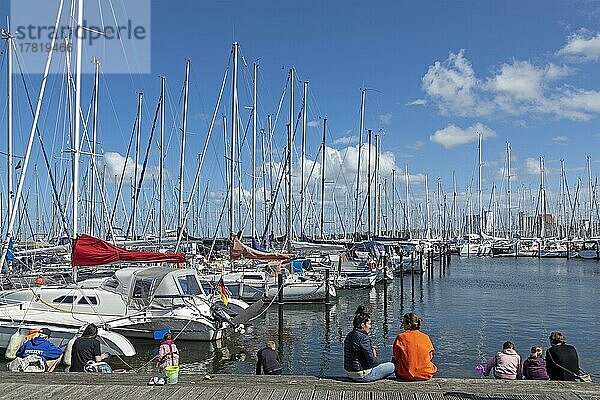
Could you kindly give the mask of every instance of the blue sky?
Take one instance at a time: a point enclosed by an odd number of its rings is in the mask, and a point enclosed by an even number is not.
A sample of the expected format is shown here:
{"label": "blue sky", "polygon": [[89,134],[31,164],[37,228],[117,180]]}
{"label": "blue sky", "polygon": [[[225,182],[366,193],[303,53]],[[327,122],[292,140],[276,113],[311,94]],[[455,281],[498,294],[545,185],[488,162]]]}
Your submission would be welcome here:
{"label": "blue sky", "polygon": [[[327,172],[336,187],[344,184],[341,176],[352,182],[359,114],[360,88],[368,88],[364,128],[382,132],[382,173],[409,168],[414,185],[422,184],[424,174],[428,174],[432,191],[439,177],[446,192],[451,191],[453,170],[462,192],[477,174],[477,132],[483,134],[485,191],[489,193],[492,181],[502,184],[506,142],[512,143],[513,184],[538,187],[537,160],[541,155],[545,158],[549,187],[558,190],[559,159],[564,159],[572,186],[578,177],[586,180],[586,156],[591,156],[594,177],[600,160],[596,150],[600,140],[600,79],[597,72],[600,55],[600,1],[386,1],[374,2],[344,1],[181,1],[170,2],[151,0],[151,74],[104,75],[105,89],[100,107],[107,110],[100,121],[103,152],[124,155],[136,110],[138,90],[145,93],[144,127],[150,127],[158,94],[158,75],[166,75],[171,98],[168,125],[180,124],[179,102],[186,57],[192,60],[189,131],[187,160],[196,159],[201,149],[234,39],[238,41],[247,66],[240,70],[240,99],[242,126],[248,122],[252,63],[259,62],[259,127],[266,127],[267,114],[274,114],[291,66],[295,66],[299,81],[309,81],[308,119],[313,122],[308,130],[308,159],[317,157],[321,133],[320,118],[328,117],[328,143],[333,161],[337,155],[346,164],[335,173]],[[216,200],[223,185],[222,126],[217,126],[203,173]],[[167,161],[172,179],[177,175],[178,156],[178,131],[171,129]],[[281,117],[275,128],[276,142],[283,147],[288,106],[286,97]],[[93,81],[89,74],[83,78],[84,104],[88,105]],[[230,88],[228,82],[219,116],[229,113]],[[55,154],[66,147],[65,132],[52,146]],[[296,83],[296,113],[301,105],[301,82]],[[29,76],[37,92],[39,75]],[[44,134],[51,138],[51,123],[48,119]],[[159,161],[151,157],[150,166],[155,169]],[[243,169],[249,168],[247,152]],[[149,133],[145,129],[142,148]],[[154,144],[151,155],[159,154]],[[189,165],[188,177],[195,167]]]}

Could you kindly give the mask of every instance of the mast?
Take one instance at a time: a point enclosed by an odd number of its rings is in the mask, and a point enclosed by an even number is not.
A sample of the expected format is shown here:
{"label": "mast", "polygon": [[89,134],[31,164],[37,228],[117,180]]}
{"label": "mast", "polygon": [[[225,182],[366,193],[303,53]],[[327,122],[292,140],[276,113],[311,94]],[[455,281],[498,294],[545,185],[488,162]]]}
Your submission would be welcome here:
{"label": "mast", "polygon": [[430,223],[430,203],[429,199],[428,182],[428,176],[429,175],[425,174],[425,186],[426,206],[426,239],[430,239],[431,234]]}
{"label": "mast", "polygon": [[256,231],[256,179],[257,175],[256,166],[257,140],[257,82],[258,64],[254,62],[253,67],[253,104],[252,109],[253,131],[253,140],[252,147],[253,145],[252,156],[252,179],[251,202],[251,235],[254,239]]}
{"label": "mast", "polygon": [[289,120],[288,127],[287,170],[287,193],[286,216],[287,223],[286,224],[286,239],[289,250],[291,246],[291,240],[293,227],[292,206],[292,149],[293,145],[294,113],[294,93],[295,71],[294,67],[292,67],[289,72],[290,84]]}
{"label": "mast", "polygon": [[230,180],[229,195],[229,234],[233,233],[235,228],[234,195],[235,177],[234,179],[235,159],[235,153],[237,130],[237,116],[238,112],[237,105],[237,77],[239,44],[235,41],[232,46],[233,60],[232,83],[232,104],[231,131],[229,175]]}
{"label": "mast", "polygon": [[14,39],[9,32],[3,30],[2,35],[7,39],[7,154],[7,207],[7,214],[9,218],[12,212],[14,191],[13,186],[14,169],[13,168],[13,79],[13,43]]}
{"label": "mast", "polygon": [[408,165],[405,165],[405,171],[406,193],[406,219],[407,223],[406,227],[407,235],[409,239],[412,239],[410,227],[411,217],[410,207],[409,188],[409,180]]}
{"label": "mast", "polygon": [[511,181],[511,147],[510,143],[507,143],[507,186],[508,208],[508,217],[509,233],[509,237],[512,237],[513,230],[512,209],[512,204]]}
{"label": "mast", "polygon": [[479,232],[480,237],[482,236],[484,224],[484,215],[482,203],[482,135],[483,134],[479,133],[478,138],[479,142],[478,147],[478,206],[479,212],[478,210],[479,216]]}
{"label": "mast", "polygon": [[324,199],[325,195],[324,191],[325,187],[325,172],[326,150],[326,136],[327,122],[327,118],[324,118],[323,123],[322,149],[321,172],[321,202],[320,225],[320,236],[322,240],[324,236]]}
{"label": "mast", "polygon": [[83,0],[78,0],[76,24],[77,24],[76,33],[76,49],[75,104],[75,127],[71,145],[72,157],[72,201],[73,237],[76,238],[78,234],[78,206],[79,184],[79,168],[80,150],[81,100],[81,79],[83,35]]}
{"label": "mast", "polygon": [[356,184],[355,207],[355,213],[354,217],[355,221],[355,228],[354,232],[356,241],[359,237],[359,228],[360,224],[359,217],[359,204],[360,182],[361,151],[362,145],[362,134],[364,127],[364,115],[365,105],[366,89],[361,89],[360,119],[358,137],[359,141],[357,155],[357,177]]}
{"label": "mast", "polygon": [[309,84],[306,80],[303,84],[303,104],[302,127],[302,132],[301,155],[301,164],[300,173],[301,177],[300,184],[300,237],[303,238],[304,236],[304,191],[304,173],[305,165],[306,143],[306,134],[307,112],[307,100],[308,84]]}
{"label": "mast", "polygon": [[190,59],[186,59],[186,66],[184,88],[182,129],[180,161],[179,182],[179,190],[178,213],[178,227],[182,230],[184,229],[183,222],[183,215],[184,207],[183,209],[184,197],[184,177],[185,155],[186,140],[187,120],[188,105],[189,85],[189,81]]}
{"label": "mast", "polygon": [[160,113],[160,149],[159,172],[159,213],[158,217],[159,221],[159,242],[162,242],[164,233],[164,196],[164,143],[165,121],[165,77],[161,76]]}
{"label": "mast", "polygon": [[379,178],[379,145],[380,147],[379,138],[379,134],[375,134],[375,155],[374,176],[373,180],[374,180],[376,190],[374,202],[374,211],[375,215],[374,226],[375,235],[380,236],[381,234],[380,227],[381,221],[381,186]]}
{"label": "mast", "polygon": [[371,216],[372,212],[371,203],[371,151],[372,131],[370,128],[368,131],[368,148],[367,171],[367,235],[369,240],[371,237]]}
{"label": "mast", "polygon": [[138,183],[138,172],[139,156],[141,136],[142,111],[143,93],[139,92],[138,95],[138,111],[137,120],[136,141],[135,154],[134,173],[132,189],[132,201],[133,199],[132,208],[132,230],[131,234],[134,239],[136,235],[137,211],[137,205],[138,195],[137,195],[139,188],[137,187]]}
{"label": "mast", "polygon": [[540,158],[540,197],[542,210],[541,211],[541,221],[540,236],[543,240],[545,237],[545,229],[546,207],[545,191],[544,182],[544,159],[542,155]]}
{"label": "mast", "polygon": [[396,224],[395,193],[395,171],[396,170],[392,169],[392,198],[391,202],[392,224],[391,223],[392,235],[391,235],[394,239],[396,236]]}
{"label": "mast", "polygon": [[92,175],[90,187],[91,195],[91,199],[89,213],[89,235],[94,236],[95,201],[96,195],[95,197],[96,165],[96,153],[97,131],[98,105],[99,77],[99,60],[94,57],[95,76],[94,89],[94,100],[93,121],[91,159],[91,173]]}
{"label": "mast", "polygon": [[588,184],[588,191],[589,201],[588,216],[589,226],[587,236],[589,238],[593,236],[593,190],[592,183],[591,162],[591,158],[588,154],[587,158],[587,162]]}

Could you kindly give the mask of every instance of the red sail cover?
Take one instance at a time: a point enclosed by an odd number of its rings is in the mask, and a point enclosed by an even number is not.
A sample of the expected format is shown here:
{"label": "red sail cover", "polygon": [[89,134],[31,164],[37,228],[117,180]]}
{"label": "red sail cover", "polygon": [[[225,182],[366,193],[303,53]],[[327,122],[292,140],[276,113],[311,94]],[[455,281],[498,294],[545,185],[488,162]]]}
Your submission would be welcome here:
{"label": "red sail cover", "polygon": [[72,265],[79,266],[92,266],[103,265],[121,261],[132,262],[140,262],[144,263],[157,262],[182,263],[186,262],[185,254],[181,253],[167,253],[136,251],[132,251],[116,246],[104,241],[82,233],[78,238],[73,240],[72,261]]}
{"label": "red sail cover", "polygon": [[288,254],[284,254],[270,253],[259,251],[245,245],[234,235],[232,235],[231,238],[230,259],[238,259],[242,257],[247,259],[266,260],[287,260],[291,259],[292,255]]}

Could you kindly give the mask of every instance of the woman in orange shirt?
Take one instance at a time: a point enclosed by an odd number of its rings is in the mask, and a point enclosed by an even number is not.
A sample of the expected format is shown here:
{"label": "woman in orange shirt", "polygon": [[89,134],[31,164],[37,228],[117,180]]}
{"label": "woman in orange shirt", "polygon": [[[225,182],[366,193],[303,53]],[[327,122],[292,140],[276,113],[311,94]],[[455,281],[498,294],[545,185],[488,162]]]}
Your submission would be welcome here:
{"label": "woman in orange shirt", "polygon": [[403,325],[404,331],[397,336],[393,348],[393,361],[396,366],[395,374],[398,379],[409,381],[418,381],[431,379],[437,368],[432,361],[434,350],[433,345],[428,335],[423,333],[419,330],[424,320],[412,312],[404,315],[403,320]]}

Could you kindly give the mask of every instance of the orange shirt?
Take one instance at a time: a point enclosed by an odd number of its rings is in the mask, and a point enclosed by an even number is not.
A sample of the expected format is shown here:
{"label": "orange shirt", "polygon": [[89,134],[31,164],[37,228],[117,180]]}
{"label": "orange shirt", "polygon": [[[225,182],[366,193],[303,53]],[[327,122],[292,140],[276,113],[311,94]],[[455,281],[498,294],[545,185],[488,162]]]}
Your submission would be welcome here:
{"label": "orange shirt", "polygon": [[423,333],[418,330],[407,330],[397,336],[393,348],[393,355],[397,362],[396,375],[401,379],[411,381],[431,379],[437,368],[432,361],[434,349],[433,345],[428,335]]}

